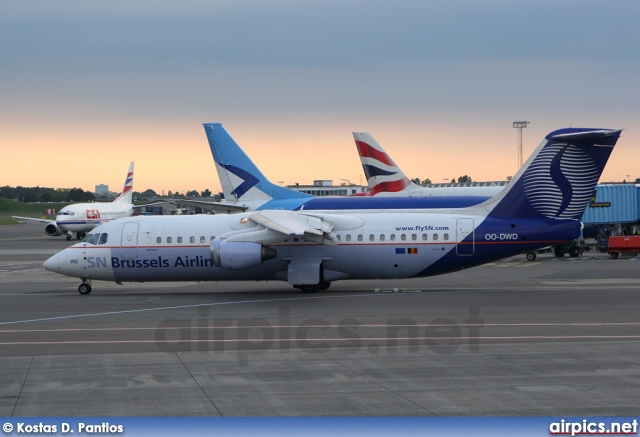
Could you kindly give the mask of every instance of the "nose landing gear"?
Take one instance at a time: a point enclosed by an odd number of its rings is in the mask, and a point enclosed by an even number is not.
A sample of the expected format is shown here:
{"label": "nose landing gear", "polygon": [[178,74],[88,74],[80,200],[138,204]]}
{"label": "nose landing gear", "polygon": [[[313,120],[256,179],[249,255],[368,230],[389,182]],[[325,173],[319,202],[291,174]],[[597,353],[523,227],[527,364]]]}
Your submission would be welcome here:
{"label": "nose landing gear", "polygon": [[85,295],[91,293],[92,289],[91,285],[91,281],[87,279],[83,279],[81,284],[78,288],[79,293]]}

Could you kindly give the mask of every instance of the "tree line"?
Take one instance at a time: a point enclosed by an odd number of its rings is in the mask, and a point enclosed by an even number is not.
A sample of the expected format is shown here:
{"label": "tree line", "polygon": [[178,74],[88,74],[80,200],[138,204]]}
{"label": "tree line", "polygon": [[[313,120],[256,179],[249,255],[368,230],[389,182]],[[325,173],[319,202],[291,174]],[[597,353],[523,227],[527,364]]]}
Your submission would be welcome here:
{"label": "tree line", "polygon": [[[94,193],[78,188],[58,188],[58,189],[43,187],[19,187],[4,186],[0,188],[0,198],[5,198],[27,203],[74,202],[89,202],[102,199],[102,200],[108,200],[102,197],[96,198]],[[208,189],[201,191],[193,190],[187,191],[184,195],[177,191],[175,192],[169,191],[167,197],[174,197],[178,198],[189,197],[211,197],[213,193]],[[133,192],[134,199],[146,199],[160,196],[152,189],[148,189],[142,192]]]}
{"label": "tree line", "polygon": [[[432,181],[428,178],[422,180],[419,178],[414,178],[410,180],[417,185],[425,186],[433,184],[432,183]],[[468,175],[464,175],[457,178],[457,182],[459,183],[463,183],[472,182],[472,178]],[[450,182],[451,183],[456,183],[456,179],[452,178]]]}
{"label": "tree line", "polygon": [[41,202],[87,202],[95,200],[94,194],[79,188],[61,188],[57,189],[44,187],[24,187],[20,186],[16,187],[4,186],[0,188],[0,197],[28,203]]}

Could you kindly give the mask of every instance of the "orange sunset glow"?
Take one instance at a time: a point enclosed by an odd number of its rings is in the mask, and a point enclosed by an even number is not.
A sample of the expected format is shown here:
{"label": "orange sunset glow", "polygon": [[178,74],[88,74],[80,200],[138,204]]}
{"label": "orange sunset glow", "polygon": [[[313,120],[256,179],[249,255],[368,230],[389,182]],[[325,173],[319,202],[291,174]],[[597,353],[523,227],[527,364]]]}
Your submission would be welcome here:
{"label": "orange sunset glow", "polygon": [[[336,185],[347,179],[354,184],[366,183],[351,134],[352,130],[369,130],[409,177],[429,178],[435,183],[467,174],[477,181],[503,180],[517,171],[517,140],[515,131],[506,119],[503,124],[495,122],[481,130],[429,125],[359,121],[350,126],[345,121],[321,125],[310,122],[269,122],[239,119],[224,126],[269,179],[275,182],[309,184],[315,179],[332,179]],[[0,139],[5,146],[4,159],[12,164],[3,171],[2,184],[13,186],[36,186],[60,188],[78,187],[92,192],[96,184],[105,183],[114,191],[120,191],[129,161],[135,161],[134,191],[143,191],[150,187],[160,193],[210,189],[214,192],[220,191],[220,186],[203,128],[199,120],[192,122],[149,122],[138,125],[114,122],[104,125],[45,124],[37,129],[1,132]],[[638,143],[638,137],[627,130],[617,145],[601,180],[612,181],[640,177],[631,162],[640,157],[634,146]],[[524,156],[528,156],[548,132],[564,126],[559,124],[542,127],[532,124],[524,132]],[[606,125],[598,127],[620,127]]]}

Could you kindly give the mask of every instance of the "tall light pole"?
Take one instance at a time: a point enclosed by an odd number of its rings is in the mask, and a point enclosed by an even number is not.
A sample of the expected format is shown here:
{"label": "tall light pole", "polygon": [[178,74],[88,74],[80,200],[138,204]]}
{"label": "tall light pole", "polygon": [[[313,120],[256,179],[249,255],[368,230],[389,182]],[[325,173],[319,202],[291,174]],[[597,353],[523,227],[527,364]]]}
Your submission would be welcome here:
{"label": "tall light pole", "polygon": [[514,128],[518,129],[518,171],[522,167],[523,163],[523,150],[522,129],[527,127],[530,122],[526,121],[516,121],[512,123]]}

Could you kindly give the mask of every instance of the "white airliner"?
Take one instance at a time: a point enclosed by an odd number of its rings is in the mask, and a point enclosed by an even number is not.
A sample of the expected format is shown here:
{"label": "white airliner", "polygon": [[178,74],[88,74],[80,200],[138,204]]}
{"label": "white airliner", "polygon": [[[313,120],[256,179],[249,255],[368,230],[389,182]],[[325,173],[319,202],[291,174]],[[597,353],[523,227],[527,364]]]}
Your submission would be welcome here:
{"label": "white airliner", "polygon": [[375,196],[386,197],[409,196],[483,196],[490,197],[502,190],[503,186],[496,185],[465,187],[423,187],[412,182],[390,157],[369,132],[352,132],[369,188],[369,192],[357,194],[359,196]]}
{"label": "white airliner", "polygon": [[235,214],[158,217],[142,216],[117,220],[98,227],[82,241],[49,258],[43,265],[47,270],[83,280],[78,289],[83,295],[91,292],[91,280],[124,282],[171,281],[219,281],[282,280],[306,292],[329,288],[331,281],[351,279],[382,279],[422,277],[456,271],[577,238],[580,233],[580,218],[620,134],[620,130],[566,128],[549,133],[512,180],[500,193],[479,205],[462,208],[440,209],[420,208],[418,198],[406,198],[414,209],[317,211],[264,210]]}
{"label": "white airliner", "polygon": [[13,216],[14,219],[46,223],[45,229],[45,233],[50,236],[57,236],[65,234],[68,241],[72,239],[71,233],[75,233],[77,239],[81,239],[90,231],[101,224],[120,218],[132,216],[133,212],[132,196],[133,194],[132,188],[133,184],[134,162],[130,162],[122,193],[112,203],[81,203],[69,205],[61,209],[54,220],[39,219],[35,218]]}

